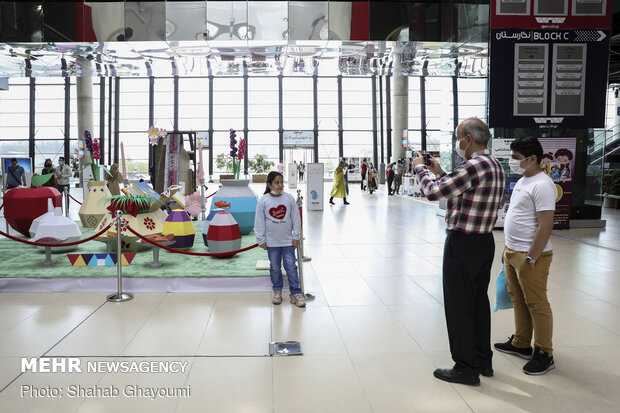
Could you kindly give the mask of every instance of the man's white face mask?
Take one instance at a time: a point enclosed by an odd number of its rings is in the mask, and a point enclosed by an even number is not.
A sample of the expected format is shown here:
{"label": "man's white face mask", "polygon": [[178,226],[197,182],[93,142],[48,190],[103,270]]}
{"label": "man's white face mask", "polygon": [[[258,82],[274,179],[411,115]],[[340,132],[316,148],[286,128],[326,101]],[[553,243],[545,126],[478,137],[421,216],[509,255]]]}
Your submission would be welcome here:
{"label": "man's white face mask", "polygon": [[464,138],[460,140],[457,140],[455,143],[455,150],[458,155],[463,158],[466,158],[466,151],[470,144],[469,144],[463,149],[460,148],[460,144],[461,142]]}
{"label": "man's white face mask", "polygon": [[509,158],[509,166],[512,173],[516,174],[521,175],[525,172],[526,168],[521,167],[521,162],[527,159],[527,158],[520,160],[515,159],[511,158],[510,160]]}

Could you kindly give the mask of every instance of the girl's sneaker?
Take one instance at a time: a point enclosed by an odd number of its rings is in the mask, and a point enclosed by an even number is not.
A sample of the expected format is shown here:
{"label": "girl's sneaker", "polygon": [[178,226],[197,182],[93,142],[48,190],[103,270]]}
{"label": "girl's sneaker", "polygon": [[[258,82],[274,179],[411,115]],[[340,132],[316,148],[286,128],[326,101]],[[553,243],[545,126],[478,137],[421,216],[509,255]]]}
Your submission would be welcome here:
{"label": "girl's sneaker", "polygon": [[304,298],[302,294],[291,294],[290,297],[290,302],[298,307],[305,307],[306,305],[305,299]]}
{"label": "girl's sneaker", "polygon": [[281,291],[274,291],[272,297],[272,304],[277,305],[281,304],[282,302],[282,295]]}

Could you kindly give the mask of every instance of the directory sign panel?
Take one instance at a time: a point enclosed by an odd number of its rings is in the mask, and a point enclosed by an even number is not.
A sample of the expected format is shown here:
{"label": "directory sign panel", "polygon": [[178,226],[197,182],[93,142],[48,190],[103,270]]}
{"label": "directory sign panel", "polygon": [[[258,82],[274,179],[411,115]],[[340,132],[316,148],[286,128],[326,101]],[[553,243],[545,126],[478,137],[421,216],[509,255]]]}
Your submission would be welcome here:
{"label": "directory sign panel", "polygon": [[492,0],[491,11],[490,89],[489,112],[489,125],[493,127],[556,128],[585,128],[604,127],[604,123],[611,20],[611,0]]}
{"label": "directory sign panel", "polygon": [[549,29],[576,28],[584,29],[589,28],[598,28],[609,29],[611,22],[611,0],[492,0],[491,16],[491,28],[526,28]]}
{"label": "directory sign panel", "polygon": [[601,64],[608,61],[610,34],[609,30],[577,30],[493,29],[491,43],[490,94],[489,109],[489,126],[494,127],[558,128],[587,128],[604,127],[607,80],[607,64]]}

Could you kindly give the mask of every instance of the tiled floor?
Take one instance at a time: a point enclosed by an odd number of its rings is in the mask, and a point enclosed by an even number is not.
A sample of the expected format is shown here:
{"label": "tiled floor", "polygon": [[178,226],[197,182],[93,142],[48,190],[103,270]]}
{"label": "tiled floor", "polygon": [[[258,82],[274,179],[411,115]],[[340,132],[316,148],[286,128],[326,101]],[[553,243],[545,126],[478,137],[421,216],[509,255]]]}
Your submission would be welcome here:
{"label": "tiled floor", "polygon": [[[521,370],[524,360],[495,352],[493,378],[483,378],[480,388],[445,383],[432,377],[433,368],[451,366],[443,310],[441,263],[444,224],[434,204],[409,198],[389,197],[382,191],[370,196],[352,185],[349,207],[339,202],[322,212],[305,212],[306,247],[313,260],[304,265],[306,288],[318,297],[303,310],[289,305],[271,306],[269,293],[138,293],[133,301],[116,304],[106,302],[102,293],[0,293],[0,412],[212,412],[216,413],[257,412],[493,412],[619,412],[620,391],[620,211],[604,210],[607,229],[575,229],[553,232],[554,257],[548,290],[554,314],[554,340],[556,369],[543,376],[525,376]],[[183,373],[20,373],[20,359],[26,356],[76,356],[86,361],[182,361],[188,364]],[[190,397],[129,397],[122,394],[126,386],[190,389]],[[304,356],[272,358],[267,355],[269,341],[301,340]],[[508,310],[492,314],[492,340],[503,341],[513,332],[512,312]],[[68,388],[74,386],[121,389],[118,397],[69,397]],[[63,398],[21,396],[26,386],[61,388]],[[494,275],[499,271],[503,233],[497,230]],[[489,287],[489,299],[494,300],[494,282]]]}

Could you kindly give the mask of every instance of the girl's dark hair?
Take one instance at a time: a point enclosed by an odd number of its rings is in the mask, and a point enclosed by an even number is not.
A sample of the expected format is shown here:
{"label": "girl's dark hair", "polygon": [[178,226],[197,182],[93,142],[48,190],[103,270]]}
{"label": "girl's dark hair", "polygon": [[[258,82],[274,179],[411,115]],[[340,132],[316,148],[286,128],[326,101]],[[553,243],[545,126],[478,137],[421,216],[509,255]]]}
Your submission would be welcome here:
{"label": "girl's dark hair", "polygon": [[[275,179],[275,178],[279,176],[282,177],[284,176],[279,172],[275,171],[270,171],[267,177],[267,184],[268,185],[271,185]],[[270,188],[267,186],[266,185],[266,188],[264,194],[266,194],[270,193]]]}

